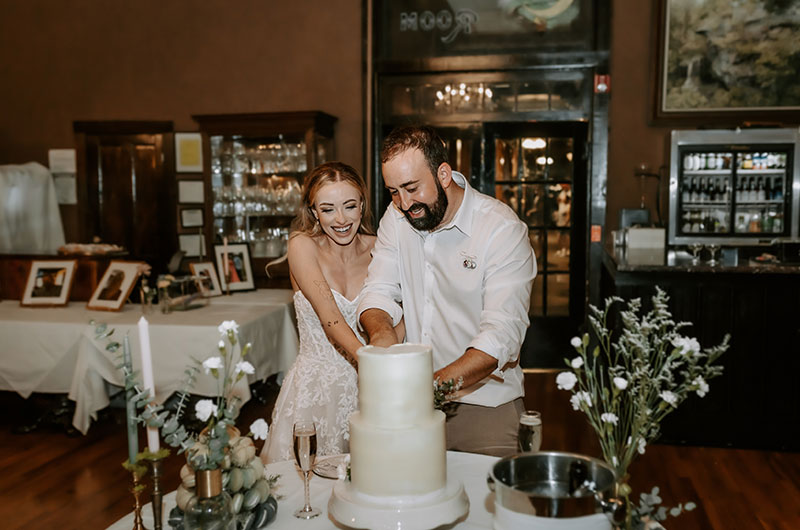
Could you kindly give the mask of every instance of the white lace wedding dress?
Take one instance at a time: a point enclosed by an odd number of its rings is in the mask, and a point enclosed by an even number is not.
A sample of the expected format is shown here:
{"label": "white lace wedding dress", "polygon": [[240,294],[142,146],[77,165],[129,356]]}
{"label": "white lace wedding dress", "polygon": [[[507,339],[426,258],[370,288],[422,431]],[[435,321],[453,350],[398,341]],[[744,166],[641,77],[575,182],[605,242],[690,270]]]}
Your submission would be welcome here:
{"label": "white lace wedding dress", "polygon": [[[297,317],[300,343],[298,356],[286,375],[274,408],[268,438],[262,451],[262,460],[265,454],[267,463],[294,459],[292,444],[292,428],[295,421],[312,419],[317,425],[317,455],[322,456],[349,452],[349,415],[357,409],[357,372],[331,345],[312,306],[300,290],[294,293],[294,304]],[[341,294],[332,290],[336,303],[349,326],[356,331],[358,297],[351,301]]]}

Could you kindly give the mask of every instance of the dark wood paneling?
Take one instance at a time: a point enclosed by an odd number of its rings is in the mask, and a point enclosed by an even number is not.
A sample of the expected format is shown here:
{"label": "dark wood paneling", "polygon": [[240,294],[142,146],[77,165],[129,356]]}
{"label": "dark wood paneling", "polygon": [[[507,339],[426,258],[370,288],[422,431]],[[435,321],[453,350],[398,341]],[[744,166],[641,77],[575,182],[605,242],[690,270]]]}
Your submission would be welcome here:
{"label": "dark wood paneling", "polygon": [[697,338],[703,347],[718,344],[726,333],[731,335],[730,347],[720,360],[725,373],[710,382],[711,391],[704,397],[690,396],[682,407],[665,419],[662,430],[664,439],[670,442],[750,448],[800,449],[800,397],[795,381],[800,369],[800,284],[800,276],[787,274],[672,272],[618,272],[607,262],[602,275],[602,290],[605,296],[615,294],[625,299],[642,297],[644,309],[648,309],[657,284],[670,295],[670,308],[676,321],[686,321],[693,324],[685,333]]}

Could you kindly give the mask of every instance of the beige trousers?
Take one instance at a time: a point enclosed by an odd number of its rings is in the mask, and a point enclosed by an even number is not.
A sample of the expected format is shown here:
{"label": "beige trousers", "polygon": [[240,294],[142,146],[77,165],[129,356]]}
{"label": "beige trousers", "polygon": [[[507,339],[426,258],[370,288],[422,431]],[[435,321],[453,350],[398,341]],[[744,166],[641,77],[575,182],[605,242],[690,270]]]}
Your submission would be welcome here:
{"label": "beige trousers", "polygon": [[507,403],[496,407],[490,407],[461,403],[456,404],[455,413],[447,418],[446,425],[447,449],[456,451],[477,453],[503,457],[517,453],[517,433],[519,417],[524,410],[523,400],[521,397]]}

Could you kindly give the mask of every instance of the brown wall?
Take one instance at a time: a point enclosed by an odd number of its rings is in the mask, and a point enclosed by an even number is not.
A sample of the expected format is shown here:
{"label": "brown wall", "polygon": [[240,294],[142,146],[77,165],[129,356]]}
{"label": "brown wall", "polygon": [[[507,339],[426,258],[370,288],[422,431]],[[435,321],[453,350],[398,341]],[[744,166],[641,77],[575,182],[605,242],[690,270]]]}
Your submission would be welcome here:
{"label": "brown wall", "polygon": [[68,0],[0,0],[0,163],[20,163],[34,160],[46,164],[48,148],[74,147],[72,125],[74,120],[173,120],[177,131],[197,130],[191,114],[321,110],[340,118],[336,127],[337,157],[359,168],[363,166],[363,108],[361,60],[362,8],[361,0],[314,0],[292,1],[264,0]]}
{"label": "brown wall", "polygon": [[[606,232],[618,227],[618,217],[620,208],[639,208],[641,195],[640,180],[634,176],[634,169],[643,163],[656,171],[660,166],[669,164],[669,135],[673,127],[652,126],[648,123],[651,115],[650,81],[656,56],[653,42],[655,30],[654,10],[657,2],[637,0],[614,0],[612,15],[612,38],[610,56],[611,92],[609,103],[609,139]],[[655,218],[656,179],[648,178],[645,183],[646,207],[651,209],[651,218]],[[662,215],[666,217],[668,184],[666,176],[661,184]]]}

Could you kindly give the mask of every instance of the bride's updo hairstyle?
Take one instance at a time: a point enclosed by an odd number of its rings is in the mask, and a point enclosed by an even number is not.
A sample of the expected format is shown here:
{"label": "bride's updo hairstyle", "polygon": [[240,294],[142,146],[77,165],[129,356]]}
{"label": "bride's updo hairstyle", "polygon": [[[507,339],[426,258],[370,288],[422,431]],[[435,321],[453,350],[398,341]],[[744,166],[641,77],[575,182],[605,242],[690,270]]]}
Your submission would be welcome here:
{"label": "bride's updo hairstyle", "polygon": [[305,178],[303,189],[303,206],[298,214],[292,222],[290,238],[302,232],[313,237],[322,234],[322,230],[313,212],[316,195],[322,187],[330,183],[341,182],[347,182],[357,189],[360,196],[362,211],[361,223],[358,229],[358,233],[374,235],[372,228],[371,211],[367,198],[366,185],[354,168],[341,162],[328,162],[315,167]]}

